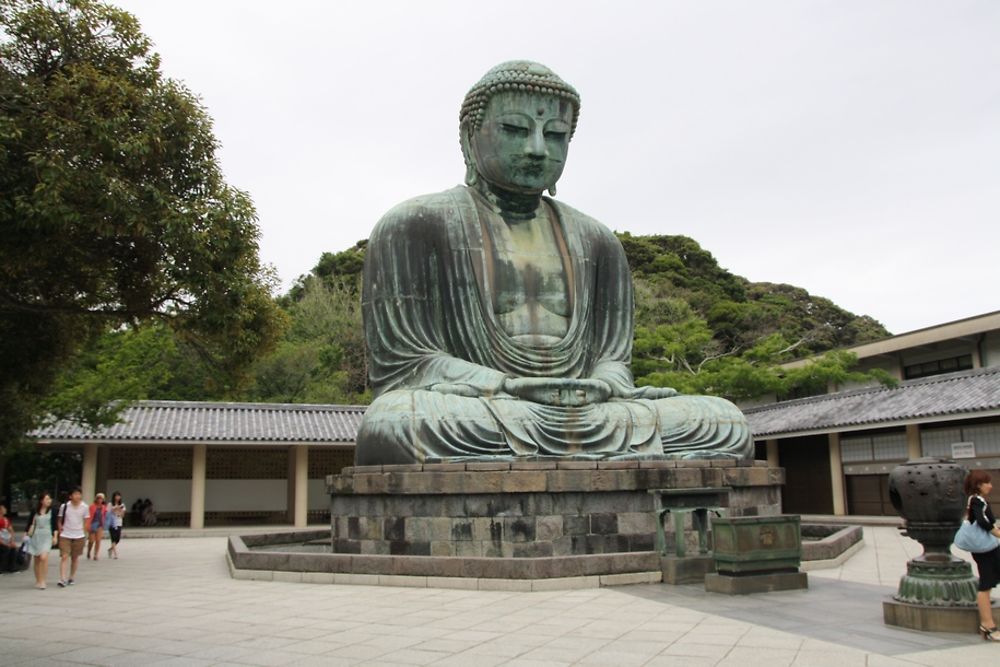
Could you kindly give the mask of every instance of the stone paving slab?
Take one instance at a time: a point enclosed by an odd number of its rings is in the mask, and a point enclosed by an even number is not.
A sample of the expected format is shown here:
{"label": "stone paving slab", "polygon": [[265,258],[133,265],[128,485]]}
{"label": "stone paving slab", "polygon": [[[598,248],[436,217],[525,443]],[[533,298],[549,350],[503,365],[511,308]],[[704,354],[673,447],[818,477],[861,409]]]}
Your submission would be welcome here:
{"label": "stone paving slab", "polygon": [[123,541],[120,561],[82,561],[76,586],[57,589],[54,561],[47,591],[33,590],[31,573],[0,576],[0,595],[6,613],[0,627],[0,665],[458,665],[465,667],[504,665],[541,666],[545,665],[740,666],[887,667],[1000,663],[1000,649],[969,635],[921,633],[884,626],[881,620],[881,599],[893,590],[908,558],[920,552],[919,546],[890,527],[865,527],[865,547],[839,568],[810,573],[809,590],[734,597],[707,593],[698,586],[637,585],[595,589],[531,592],[385,587],[233,580],[225,563],[225,538],[213,537]]}

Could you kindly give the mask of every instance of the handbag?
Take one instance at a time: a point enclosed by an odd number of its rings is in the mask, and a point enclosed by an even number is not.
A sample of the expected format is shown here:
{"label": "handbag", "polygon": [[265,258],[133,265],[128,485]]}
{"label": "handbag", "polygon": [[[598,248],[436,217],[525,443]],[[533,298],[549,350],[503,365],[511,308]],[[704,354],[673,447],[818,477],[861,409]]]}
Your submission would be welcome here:
{"label": "handbag", "polygon": [[16,565],[19,570],[27,569],[27,568],[31,561],[32,556],[29,550],[29,540],[24,538],[15,557],[16,561]]}
{"label": "handbag", "polygon": [[981,528],[978,524],[963,519],[962,523],[955,535],[953,542],[958,548],[971,553],[983,553],[994,550],[1000,544],[994,536]]}

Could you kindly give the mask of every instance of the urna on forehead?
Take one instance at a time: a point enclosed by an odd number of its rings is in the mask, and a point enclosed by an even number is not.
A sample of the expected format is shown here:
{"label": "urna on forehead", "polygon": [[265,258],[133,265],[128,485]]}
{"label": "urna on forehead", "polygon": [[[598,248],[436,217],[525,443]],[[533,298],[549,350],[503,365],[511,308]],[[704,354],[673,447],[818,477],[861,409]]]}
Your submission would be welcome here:
{"label": "urna on forehead", "polygon": [[575,130],[579,116],[580,98],[576,90],[546,66],[535,62],[523,60],[516,60],[502,63],[490,69],[466,94],[460,113],[460,122],[462,127],[477,129],[484,119],[487,107],[492,96],[502,92],[520,92],[550,95],[566,101],[572,106],[571,138]]}

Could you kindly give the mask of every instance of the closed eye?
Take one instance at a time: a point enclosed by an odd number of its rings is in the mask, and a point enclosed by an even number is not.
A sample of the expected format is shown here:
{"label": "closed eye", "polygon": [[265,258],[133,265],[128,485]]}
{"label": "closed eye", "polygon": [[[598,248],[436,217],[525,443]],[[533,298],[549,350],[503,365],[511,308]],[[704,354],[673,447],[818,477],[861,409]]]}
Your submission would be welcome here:
{"label": "closed eye", "polygon": [[506,133],[514,136],[523,137],[528,136],[529,132],[529,129],[525,127],[506,123],[502,123],[501,126],[502,130]]}
{"label": "closed eye", "polygon": [[567,132],[549,131],[544,132],[546,138],[552,140],[557,141],[561,141],[565,139],[567,135]]}

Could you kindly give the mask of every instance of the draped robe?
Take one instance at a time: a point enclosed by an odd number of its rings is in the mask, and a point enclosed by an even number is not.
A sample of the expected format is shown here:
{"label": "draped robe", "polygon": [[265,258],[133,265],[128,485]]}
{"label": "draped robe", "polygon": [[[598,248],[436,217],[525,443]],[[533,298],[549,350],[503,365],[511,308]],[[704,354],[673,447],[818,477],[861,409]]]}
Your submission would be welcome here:
{"label": "draped robe", "polygon": [[[712,397],[684,396],[650,399],[655,389],[635,387],[629,368],[633,331],[633,295],[630,271],[620,241],[603,224],[557,201],[542,198],[561,233],[556,235],[566,274],[571,310],[566,336],[551,344],[533,344],[505,333],[492,309],[497,256],[488,222],[489,206],[477,191],[462,186],[410,200],[389,211],[373,230],[366,252],[362,304],[370,377],[376,398],[366,412],[357,440],[356,460],[359,465],[505,457],[548,456],[587,458],[636,457],[670,458],[748,457],[753,444],[744,416],[728,401]],[[503,383],[507,377],[592,378],[606,381],[613,391],[609,401],[578,407],[544,405],[505,394]]]}

